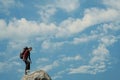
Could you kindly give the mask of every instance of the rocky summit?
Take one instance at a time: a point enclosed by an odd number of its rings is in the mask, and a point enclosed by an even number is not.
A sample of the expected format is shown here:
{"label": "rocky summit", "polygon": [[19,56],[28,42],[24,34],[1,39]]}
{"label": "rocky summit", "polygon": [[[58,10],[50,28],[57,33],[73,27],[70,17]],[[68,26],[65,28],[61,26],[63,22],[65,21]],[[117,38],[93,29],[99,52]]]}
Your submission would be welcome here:
{"label": "rocky summit", "polygon": [[23,76],[22,80],[52,80],[48,74],[44,71],[42,70],[38,70],[40,71],[36,71],[30,74],[26,75]]}

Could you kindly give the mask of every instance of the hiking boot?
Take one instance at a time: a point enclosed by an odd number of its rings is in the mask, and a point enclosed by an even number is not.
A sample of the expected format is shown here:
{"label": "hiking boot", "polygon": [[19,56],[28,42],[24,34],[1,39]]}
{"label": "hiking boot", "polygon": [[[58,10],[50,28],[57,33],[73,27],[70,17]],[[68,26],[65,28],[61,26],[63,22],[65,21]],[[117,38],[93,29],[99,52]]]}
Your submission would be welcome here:
{"label": "hiking boot", "polygon": [[27,69],[25,72],[25,75],[27,75]]}

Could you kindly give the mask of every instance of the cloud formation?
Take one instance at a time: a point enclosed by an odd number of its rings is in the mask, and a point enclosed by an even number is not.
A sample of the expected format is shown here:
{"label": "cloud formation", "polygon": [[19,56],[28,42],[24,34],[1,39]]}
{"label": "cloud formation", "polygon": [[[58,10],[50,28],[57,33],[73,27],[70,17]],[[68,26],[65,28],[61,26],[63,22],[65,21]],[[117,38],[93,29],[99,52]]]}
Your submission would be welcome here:
{"label": "cloud formation", "polygon": [[2,12],[8,15],[10,13],[9,10],[10,9],[14,7],[23,7],[24,6],[21,2],[13,0],[0,0],[0,8],[1,12],[0,13]]}
{"label": "cloud formation", "polygon": [[[119,29],[120,31],[120,23],[119,18],[120,16],[119,11],[120,13],[118,2],[119,4],[119,0],[113,1],[115,0],[102,0],[101,4],[103,4],[105,8],[101,8],[95,7],[85,8],[83,11],[83,16],[81,17],[75,17],[69,16],[59,22],[52,22],[52,18],[57,12],[61,11],[68,15],[73,13],[77,10],[80,14],[79,9],[81,6],[80,0],[61,0],[57,1],[53,1],[53,3],[46,2],[44,5],[39,5],[37,4],[33,6],[38,10],[34,13],[38,13],[42,20],[43,21],[30,20],[24,17],[22,18],[12,18],[11,20],[5,21],[7,20],[1,18],[0,21],[0,40],[1,42],[5,40],[6,43],[5,48],[7,54],[8,52],[10,56],[12,52],[17,52],[17,50],[25,45],[31,45],[35,48],[37,48],[32,52],[35,53],[47,53],[45,54],[38,54],[40,55],[34,54],[37,61],[35,63],[37,64],[33,67],[36,69],[42,69],[46,71],[52,71],[56,70],[55,75],[53,72],[53,78],[57,80],[58,78],[62,78],[62,74],[63,75],[67,73],[70,75],[75,74],[96,74],[100,72],[105,72],[109,66],[111,61],[110,60],[111,57],[109,47],[113,45],[120,40]],[[22,67],[21,63],[16,61],[18,57],[14,59],[14,57],[18,55],[16,53],[12,58],[12,60],[9,59],[8,62],[4,61],[0,61],[0,71],[2,72],[3,69],[10,70],[14,66],[19,67],[18,72],[23,72],[20,67]],[[0,5],[0,9],[1,8],[5,7],[9,9],[10,7],[15,6],[17,5],[15,5],[16,1],[15,0],[4,2],[5,1],[1,0],[2,4],[2,7]],[[1,51],[0,53],[1,57],[5,56]],[[8,63],[12,61],[12,64],[8,64]],[[57,19],[56,16],[55,19]],[[68,5],[65,4],[70,4]],[[87,54],[87,59],[86,57]]]}
{"label": "cloud formation", "polygon": [[62,10],[68,13],[70,13],[77,9],[80,5],[79,0],[73,0],[75,1],[71,0],[64,0],[66,1],[62,0],[58,0],[60,1],[55,1],[55,2],[43,5],[35,5],[38,9],[38,13],[43,21],[45,22],[49,22],[49,19],[56,14],[57,11]]}
{"label": "cloud formation", "polygon": [[[19,19],[21,20],[14,19],[7,24],[6,21],[5,21],[1,19],[0,22],[1,35],[0,38],[6,38],[4,37],[11,38],[23,38],[32,36],[43,35],[48,35],[50,34],[51,36],[62,37],[68,36],[68,37],[81,32],[85,30],[87,28],[92,26],[93,25],[99,24],[101,23],[110,22],[118,19],[119,15],[119,12],[115,10],[111,9],[104,10],[102,9],[103,10],[99,9],[94,8],[90,9],[87,9],[85,12],[85,14],[83,18],[81,19],[70,19],[72,18],[63,21],[58,27],[56,24],[52,23],[48,24],[44,23],[38,23],[34,21],[29,21],[24,18]],[[22,31],[25,31],[23,34]],[[13,34],[14,36],[14,37],[12,36]],[[64,35],[65,34],[67,35]],[[4,36],[5,35],[7,36]]]}

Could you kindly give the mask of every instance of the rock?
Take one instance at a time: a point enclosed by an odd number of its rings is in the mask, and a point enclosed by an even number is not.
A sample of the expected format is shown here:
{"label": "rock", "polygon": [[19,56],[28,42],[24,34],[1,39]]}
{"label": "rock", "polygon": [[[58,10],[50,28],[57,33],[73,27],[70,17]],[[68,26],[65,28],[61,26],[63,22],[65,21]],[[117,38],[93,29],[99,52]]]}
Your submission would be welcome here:
{"label": "rock", "polygon": [[36,71],[30,74],[26,75],[21,79],[23,80],[51,80],[50,76],[44,71],[42,70],[38,70],[40,71]]}

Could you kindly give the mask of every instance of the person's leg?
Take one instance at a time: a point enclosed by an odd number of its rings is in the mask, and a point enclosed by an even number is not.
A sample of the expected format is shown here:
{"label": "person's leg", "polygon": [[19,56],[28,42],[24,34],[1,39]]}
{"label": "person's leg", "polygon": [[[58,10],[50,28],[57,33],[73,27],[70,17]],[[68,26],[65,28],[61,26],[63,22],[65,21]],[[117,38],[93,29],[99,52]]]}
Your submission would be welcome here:
{"label": "person's leg", "polygon": [[27,75],[27,60],[23,61],[25,62],[25,75]]}
{"label": "person's leg", "polygon": [[30,62],[27,60],[24,61],[26,66],[25,67],[25,73],[27,76],[27,73],[30,69]]}
{"label": "person's leg", "polygon": [[30,62],[27,60],[25,61],[26,65],[25,74],[27,75],[29,73],[30,69]]}
{"label": "person's leg", "polygon": [[29,70],[30,70],[30,63],[31,62],[27,61],[26,69]]}

